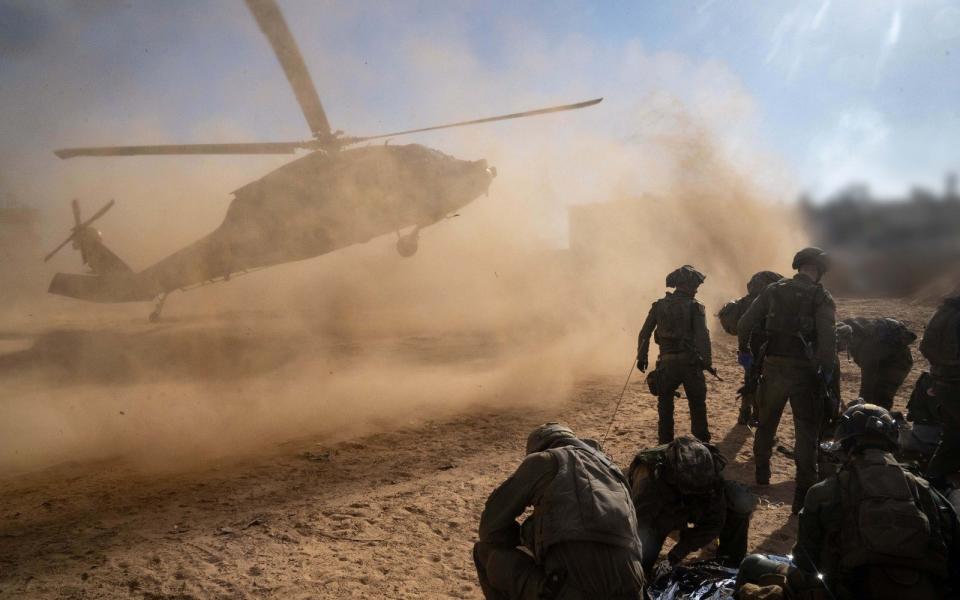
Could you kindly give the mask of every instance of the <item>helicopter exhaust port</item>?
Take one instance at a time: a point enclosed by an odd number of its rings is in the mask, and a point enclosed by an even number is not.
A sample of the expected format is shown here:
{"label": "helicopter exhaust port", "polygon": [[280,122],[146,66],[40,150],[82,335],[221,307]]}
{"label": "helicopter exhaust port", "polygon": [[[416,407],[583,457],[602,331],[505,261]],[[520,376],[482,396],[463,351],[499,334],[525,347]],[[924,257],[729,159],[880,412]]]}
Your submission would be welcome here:
{"label": "helicopter exhaust port", "polygon": [[413,256],[417,252],[419,243],[419,235],[420,227],[416,226],[409,234],[400,235],[396,243],[396,248],[398,253],[401,257],[408,258]]}

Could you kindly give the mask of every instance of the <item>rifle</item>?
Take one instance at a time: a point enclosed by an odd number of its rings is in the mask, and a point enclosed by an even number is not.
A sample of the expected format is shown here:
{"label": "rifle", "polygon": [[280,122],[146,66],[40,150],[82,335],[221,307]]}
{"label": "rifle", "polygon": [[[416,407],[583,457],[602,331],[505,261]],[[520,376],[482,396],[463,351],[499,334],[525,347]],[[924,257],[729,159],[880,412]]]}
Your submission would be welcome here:
{"label": "rifle", "polygon": [[762,366],[765,356],[768,343],[764,343],[759,349],[749,369],[746,373],[744,385],[737,390],[737,398],[741,398],[745,395],[755,393],[758,389],[762,372]]}
{"label": "rifle", "polygon": [[838,421],[841,414],[841,404],[839,398],[835,395],[831,386],[821,365],[817,362],[813,346],[806,339],[801,332],[798,336],[803,345],[806,356],[815,370],[817,379],[819,386],[819,392],[824,404],[826,420],[828,426],[834,424]]}
{"label": "rifle", "polygon": [[709,373],[719,381],[722,382],[724,381],[715,368],[711,366],[707,366],[701,354],[691,342],[685,340],[684,343],[695,356],[698,364],[700,368]]}

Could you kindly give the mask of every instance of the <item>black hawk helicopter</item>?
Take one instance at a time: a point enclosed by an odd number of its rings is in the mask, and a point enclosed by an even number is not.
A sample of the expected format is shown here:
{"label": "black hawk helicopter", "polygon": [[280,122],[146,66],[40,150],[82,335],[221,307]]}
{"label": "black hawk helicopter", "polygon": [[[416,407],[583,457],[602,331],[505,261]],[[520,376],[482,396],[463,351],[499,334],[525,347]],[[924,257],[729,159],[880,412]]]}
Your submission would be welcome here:
{"label": "black hawk helicopter", "polygon": [[65,148],[54,152],[62,159],[84,156],[239,154],[292,154],[301,149],[310,153],[235,191],[223,223],[212,233],[138,273],[105,246],[93,223],[114,205],[112,200],[87,220],[82,220],[78,202],[72,201],[75,225],[67,239],[45,258],[45,262],[71,241],[93,274],[55,274],[48,292],[95,302],[121,302],[156,301],[150,320],[157,321],[168,293],[209,283],[228,280],[234,275],[269,266],[311,258],[391,232],[398,233],[397,252],[406,258],[417,252],[419,230],[444,219],[486,192],[497,171],[484,160],[464,161],[418,144],[356,146],[362,142],[421,132],[518,118],[589,107],[601,102],[602,98],[559,106],[371,136],[354,137],[332,130],[298,47],[275,0],[246,0],[247,7],[270,43],[286,75],[313,135],[305,141]]}

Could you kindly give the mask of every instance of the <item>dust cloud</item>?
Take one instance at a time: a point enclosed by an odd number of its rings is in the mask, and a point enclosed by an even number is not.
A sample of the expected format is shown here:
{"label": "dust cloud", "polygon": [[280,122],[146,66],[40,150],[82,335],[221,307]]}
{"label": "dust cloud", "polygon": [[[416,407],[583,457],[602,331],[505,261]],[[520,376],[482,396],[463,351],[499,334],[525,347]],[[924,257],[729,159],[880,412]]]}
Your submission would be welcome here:
{"label": "dust cloud", "polygon": [[[277,267],[170,298],[164,323],[148,325],[146,305],[91,305],[60,298],[38,299],[30,317],[20,313],[7,318],[0,372],[4,385],[0,407],[0,472],[34,469],[65,461],[123,457],[147,468],[187,468],[202,461],[260,451],[297,436],[316,436],[328,443],[366,432],[391,429],[484,408],[543,406],[567,401],[577,379],[624,374],[635,352],[635,337],[651,301],[662,294],[665,274],[687,262],[708,274],[701,296],[712,315],[726,299],[741,295],[751,273],[761,269],[788,270],[790,256],[805,239],[798,217],[784,200],[792,191],[759,145],[728,134],[752,117],[738,86],[700,78],[701,66],[678,63],[676,56],[629,59],[623,80],[602,91],[614,99],[589,110],[419,140],[464,159],[486,158],[500,170],[487,198],[481,197],[454,217],[423,230],[417,256],[400,259],[389,235],[309,261]],[[225,194],[286,161],[258,158],[75,161],[58,167],[58,177],[45,190],[49,198],[84,197],[87,214],[99,208],[97,199],[116,197],[119,203],[98,225],[111,248],[138,270],[218,226],[230,199]],[[629,69],[690,69],[694,84],[709,85],[689,98],[635,92]],[[526,73],[488,74],[472,68],[461,74],[473,88],[522,89]],[[453,76],[434,95],[438,114],[452,109],[443,102],[460,96],[463,82]],[[70,213],[64,199],[63,214],[50,210],[50,241],[66,230]],[[77,256],[64,252],[49,269],[76,271]],[[454,107],[460,115],[488,113],[478,103],[461,99]],[[527,96],[500,105],[535,106]],[[413,69],[446,69],[423,59]],[[563,94],[586,97],[578,83]]]}

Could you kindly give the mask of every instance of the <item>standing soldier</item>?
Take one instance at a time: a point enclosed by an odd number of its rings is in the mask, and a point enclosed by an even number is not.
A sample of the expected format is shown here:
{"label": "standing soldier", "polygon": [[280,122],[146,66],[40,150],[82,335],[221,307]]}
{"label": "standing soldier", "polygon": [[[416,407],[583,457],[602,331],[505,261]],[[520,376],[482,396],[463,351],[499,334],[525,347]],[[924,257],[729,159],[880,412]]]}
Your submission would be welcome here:
{"label": "standing soldier", "polygon": [[932,318],[925,331],[920,346],[920,351],[931,365],[930,374],[933,380],[932,393],[938,402],[943,428],[941,441],[928,466],[927,475],[935,482],[942,485],[946,476],[960,470],[960,294],[945,299]]}
{"label": "standing soldier", "polygon": [[863,401],[891,410],[894,398],[913,366],[912,354],[909,347],[918,337],[901,322],[891,318],[850,318],[839,322],[837,328],[840,350],[846,350],[855,363],[861,370],[861,382],[859,396]]}
{"label": "standing soldier", "polygon": [[785,405],[789,401],[793,414],[795,434],[796,485],[792,513],[797,514],[802,506],[806,491],[818,481],[817,462],[819,438],[825,415],[824,399],[821,390],[831,385],[836,374],[835,304],[832,298],[819,282],[829,267],[827,253],[818,248],[810,247],[796,253],[792,266],[799,272],[791,279],[784,279],[767,287],[743,316],[738,326],[739,349],[738,362],[746,369],[751,368],[754,358],[750,348],[751,336],[763,325],[768,338],[763,379],[759,389],[760,420],[753,445],[757,484],[768,485],[770,478],[770,462],[776,433]]}
{"label": "standing soldier", "polygon": [[706,406],[706,386],[703,370],[713,372],[710,338],[705,319],[705,307],[695,299],[698,288],[705,280],[705,276],[690,265],[684,265],[666,276],[666,287],[675,288],[675,292],[668,292],[665,297],[654,302],[639,334],[637,364],[640,371],[645,372],[648,366],[649,341],[652,334],[660,350],[655,370],[658,399],[658,438],[660,444],[668,443],[674,439],[674,396],[681,383],[688,398],[692,432],[700,441],[708,442],[710,438]]}
{"label": "standing soldier", "polygon": [[[762,327],[754,331],[750,340],[750,348],[755,360],[750,369],[744,369],[744,386],[738,391],[741,401],[741,405],[737,425],[757,424],[759,413],[756,403],[756,391],[766,340],[765,332]],[[724,331],[731,335],[736,336],[738,322],[753,302],[767,286],[783,278],[781,274],[771,271],[761,271],[754,274],[747,284],[747,295],[727,303],[722,307],[717,316]]]}
{"label": "standing soldier", "polygon": [[[534,600],[544,598],[642,600],[644,583],[636,517],[626,478],[592,441],[578,439],[570,429],[557,423],[547,423],[533,430],[527,439],[526,456],[515,472],[490,495],[481,516],[478,541],[474,547],[474,560],[483,594],[487,599],[508,600]],[[529,506],[534,510],[520,526],[517,521]]]}

